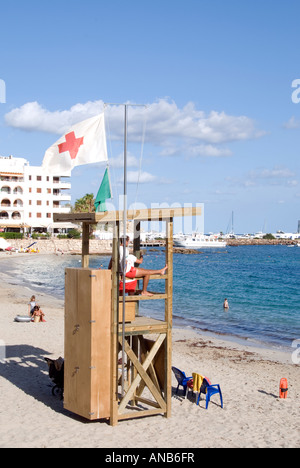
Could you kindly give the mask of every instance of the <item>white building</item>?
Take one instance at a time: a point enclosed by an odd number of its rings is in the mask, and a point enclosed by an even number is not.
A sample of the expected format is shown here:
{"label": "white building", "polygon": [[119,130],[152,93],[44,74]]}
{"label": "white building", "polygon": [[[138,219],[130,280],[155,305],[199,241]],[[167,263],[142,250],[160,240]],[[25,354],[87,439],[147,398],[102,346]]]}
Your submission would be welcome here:
{"label": "white building", "polygon": [[22,230],[27,231],[53,231],[58,228],[67,228],[72,226],[62,226],[54,225],[53,220],[53,213],[69,213],[70,209],[67,205],[71,200],[71,195],[69,194],[71,187],[71,183],[65,181],[65,177],[58,177],[50,175],[44,172],[42,167],[30,166],[29,162],[22,158],[10,157],[0,157],[0,201],[1,205],[0,216],[0,229],[4,229],[10,231],[18,231]]}

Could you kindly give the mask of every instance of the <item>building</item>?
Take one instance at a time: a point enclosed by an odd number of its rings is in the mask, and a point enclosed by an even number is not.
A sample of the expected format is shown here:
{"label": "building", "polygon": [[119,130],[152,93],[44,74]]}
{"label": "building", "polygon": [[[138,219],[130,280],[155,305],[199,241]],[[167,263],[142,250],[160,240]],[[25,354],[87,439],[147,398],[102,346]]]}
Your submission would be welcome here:
{"label": "building", "polygon": [[63,225],[54,225],[53,220],[53,213],[69,213],[71,197],[70,193],[71,183],[66,181],[66,177],[53,176],[45,173],[42,167],[31,166],[26,159],[10,157],[0,157],[0,200],[1,204],[0,217],[0,230],[19,232],[57,232],[75,226]]}

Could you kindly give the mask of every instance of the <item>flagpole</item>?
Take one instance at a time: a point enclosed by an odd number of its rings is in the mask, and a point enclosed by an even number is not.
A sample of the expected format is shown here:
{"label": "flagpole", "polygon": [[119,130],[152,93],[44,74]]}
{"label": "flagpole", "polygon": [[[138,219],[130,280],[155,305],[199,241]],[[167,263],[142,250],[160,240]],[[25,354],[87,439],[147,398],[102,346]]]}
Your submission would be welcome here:
{"label": "flagpole", "polygon": [[125,297],[126,286],[125,282],[126,274],[126,242],[127,220],[127,107],[129,107],[125,103],[124,108],[124,197],[123,204],[124,202],[123,210],[124,208],[123,215],[123,269],[123,303],[122,326],[122,373],[121,380],[122,396],[124,396],[124,388],[125,354],[125,306],[126,302]]}
{"label": "flagpole", "polygon": [[[124,395],[124,388],[125,354],[125,307],[126,301],[125,296],[126,284],[125,286],[126,272],[126,241],[127,219],[127,131],[128,109],[129,106],[136,107],[147,107],[143,104],[125,104],[109,103],[105,103],[105,106],[110,105],[124,105],[124,183],[123,218],[124,229],[123,236],[123,259],[122,263],[123,283],[123,303],[122,326],[122,367],[121,386],[121,390],[122,398]],[[119,307],[118,309],[118,315],[119,313]]]}
{"label": "flagpole", "polygon": [[[127,213],[127,110],[128,104],[106,103],[105,102],[104,106],[113,105],[124,105],[125,112],[124,121],[124,189],[123,212],[123,220],[124,226],[123,231],[123,253],[122,266],[123,296],[122,331],[122,361],[121,390],[122,398],[124,395],[124,384],[125,362],[125,302],[125,289],[126,287],[125,283],[126,255],[126,235]],[[120,265],[118,265],[118,287],[119,289],[120,269]],[[119,300],[117,306],[117,317],[119,317]],[[118,250],[120,244],[118,238]]]}

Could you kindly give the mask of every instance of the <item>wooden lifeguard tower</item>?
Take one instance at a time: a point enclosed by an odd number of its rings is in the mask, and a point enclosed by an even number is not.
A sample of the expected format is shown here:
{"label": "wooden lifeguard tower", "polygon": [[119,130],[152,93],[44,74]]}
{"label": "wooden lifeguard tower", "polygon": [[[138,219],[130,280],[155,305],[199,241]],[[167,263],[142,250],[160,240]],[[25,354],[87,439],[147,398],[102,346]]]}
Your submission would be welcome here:
{"label": "wooden lifeguard tower", "polygon": [[[164,276],[157,275],[151,276],[151,280],[165,280],[165,292],[147,296],[138,295],[119,297],[119,250],[120,228],[123,218],[123,212],[57,214],[53,216],[55,222],[65,222],[82,223],[82,268],[66,269],[65,294],[65,365],[64,408],[89,420],[109,419],[111,425],[115,425],[122,420],[157,414],[162,414],[167,417],[171,415],[172,317],[173,277],[173,217],[201,216],[201,207],[200,208],[146,209],[134,211],[127,211],[127,220],[134,222],[135,237],[134,242],[134,253],[138,258],[140,249],[140,221],[161,221],[166,223],[166,248],[165,252],[168,269]],[[98,270],[89,268],[89,225],[107,223],[113,225],[112,270]],[[164,300],[164,321],[140,316],[136,312],[141,300]],[[123,304],[125,304],[125,314],[123,314]]]}

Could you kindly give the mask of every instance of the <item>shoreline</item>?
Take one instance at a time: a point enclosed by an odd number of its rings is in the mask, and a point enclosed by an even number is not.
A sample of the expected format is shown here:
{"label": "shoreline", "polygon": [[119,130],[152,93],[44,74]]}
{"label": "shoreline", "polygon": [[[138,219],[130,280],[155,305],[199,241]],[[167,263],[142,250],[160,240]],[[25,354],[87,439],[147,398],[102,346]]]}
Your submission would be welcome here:
{"label": "shoreline", "polygon": [[191,326],[184,327],[179,325],[173,325],[174,329],[178,329],[182,331],[186,330],[190,330],[194,333],[206,339],[214,339],[223,343],[227,343],[228,345],[233,347],[237,346],[258,352],[261,350],[264,352],[280,356],[283,362],[290,362],[290,358],[292,351],[292,347],[285,346],[277,344],[272,344],[258,339],[256,340],[231,334],[229,334],[207,330]]}
{"label": "shoreline", "polygon": [[[294,348],[276,344],[272,344],[262,340],[225,333],[211,330],[203,329],[194,325],[184,324],[179,323],[187,319],[179,317],[173,316],[173,330],[177,333],[185,335],[189,335],[194,338],[199,337],[205,340],[215,340],[221,343],[224,347],[228,346],[234,348],[251,350],[259,354],[272,356],[281,362],[291,363],[291,355]],[[0,271],[0,277],[1,281],[0,290],[6,290],[10,296],[16,298],[17,302],[24,299],[26,304],[29,297],[33,294],[39,297],[44,306],[52,308],[61,309],[62,317],[64,314],[64,297],[58,297],[43,290],[39,291],[33,289],[26,285],[22,286],[10,282],[13,278]],[[24,256],[29,254],[18,254]]]}
{"label": "shoreline", "polygon": [[[274,359],[285,363],[292,363],[291,358],[292,349],[284,348],[275,345],[273,346],[267,343],[261,341],[255,342],[246,337],[240,337],[228,334],[206,330],[193,326],[187,325],[173,324],[173,329],[175,337],[180,336],[184,336],[193,339],[199,338],[209,342],[210,341],[216,342],[221,346],[225,348],[227,347],[231,348],[252,350],[254,352],[263,355],[273,356]],[[39,303],[43,304],[44,308],[60,310],[63,320],[64,314],[64,298],[56,298],[54,295],[39,291],[38,293],[32,290],[27,286],[22,287],[9,283],[6,278],[0,286],[0,292],[4,291],[16,301],[16,305],[22,302],[26,305],[30,295],[33,294],[40,298]],[[0,273],[1,281],[3,278],[3,273]],[[21,315],[27,315],[25,313]]]}
{"label": "shoreline", "polygon": [[[195,398],[190,391],[187,399],[183,398],[182,392],[176,395],[177,381],[172,373],[172,417],[166,420],[162,415],[120,422],[117,427],[111,427],[106,421],[90,423],[64,409],[62,401],[52,396],[52,387],[44,357],[57,358],[64,355],[64,302],[46,294],[41,294],[36,298],[45,314],[46,323],[37,324],[14,323],[15,315],[25,315],[31,291],[22,287],[15,287],[2,283],[0,289],[2,312],[0,316],[0,341],[6,345],[6,358],[4,364],[0,364],[0,413],[2,423],[0,427],[0,448],[14,447],[53,448],[59,447],[114,448],[188,448],[213,447],[300,447],[299,425],[300,421],[299,409],[300,385],[299,365],[292,364],[291,357],[277,351],[251,347],[198,333],[190,329],[173,328],[173,342],[172,365],[181,369],[188,375],[198,372],[209,377],[213,384],[220,383],[224,401],[224,409],[220,408],[217,396],[213,397],[207,411],[203,397],[199,407],[195,403]],[[289,383],[288,400],[278,400],[279,380],[285,376]],[[206,431],[195,430],[199,425],[199,418]],[[178,430],[183,421],[189,421],[184,430]]]}
{"label": "shoreline", "polygon": [[[246,347],[260,349],[260,348],[285,354],[290,354],[292,349],[292,340],[289,345],[286,343],[277,343],[264,340],[264,338],[259,336],[252,338],[248,336],[236,335],[233,333],[228,333],[217,330],[211,330],[199,327],[192,319],[189,320],[183,317],[179,317],[173,314],[173,326],[179,329],[186,330],[192,330],[197,334],[218,339],[234,344],[241,344]],[[0,252],[0,261],[11,258],[14,259],[23,258],[33,255],[36,259],[40,256],[54,256],[58,254],[60,258],[62,254],[44,253],[35,254],[23,253],[16,253]],[[15,283],[14,277],[0,270],[0,275],[1,281],[9,287],[16,288],[16,292],[21,288],[30,291],[29,284],[25,284]],[[50,301],[55,301],[56,299],[64,304],[64,295],[61,295],[61,290],[57,299],[54,294],[47,290],[42,286],[29,293],[30,294],[48,297]],[[80,259],[82,255],[71,253],[66,253],[65,257],[77,255]],[[100,255],[109,255],[106,253],[101,253]],[[148,311],[146,311],[144,315],[148,315]],[[97,255],[91,254],[92,257]]]}
{"label": "shoreline", "polygon": [[[204,337],[217,339],[228,343],[232,345],[241,345],[248,348],[269,350],[271,352],[276,352],[281,353],[284,355],[290,355],[291,351],[291,346],[266,341],[258,337],[256,339],[245,336],[241,336],[214,330],[204,329],[194,324],[192,319],[189,324],[187,319],[173,315],[173,326],[175,329],[186,330],[190,330],[196,334]],[[5,284],[9,288],[14,289],[18,295],[20,290],[27,290],[29,295],[34,295],[47,298],[47,302],[56,301],[59,303],[64,304],[64,296],[55,297],[55,295],[48,292],[42,287],[39,289],[30,288],[28,284],[21,285],[15,283],[14,277],[0,271],[0,277],[2,284]],[[19,256],[26,256],[29,254],[15,254]],[[143,315],[149,315],[148,311]],[[24,298],[25,294],[20,293]],[[0,254],[0,262],[2,257],[3,258]]]}

